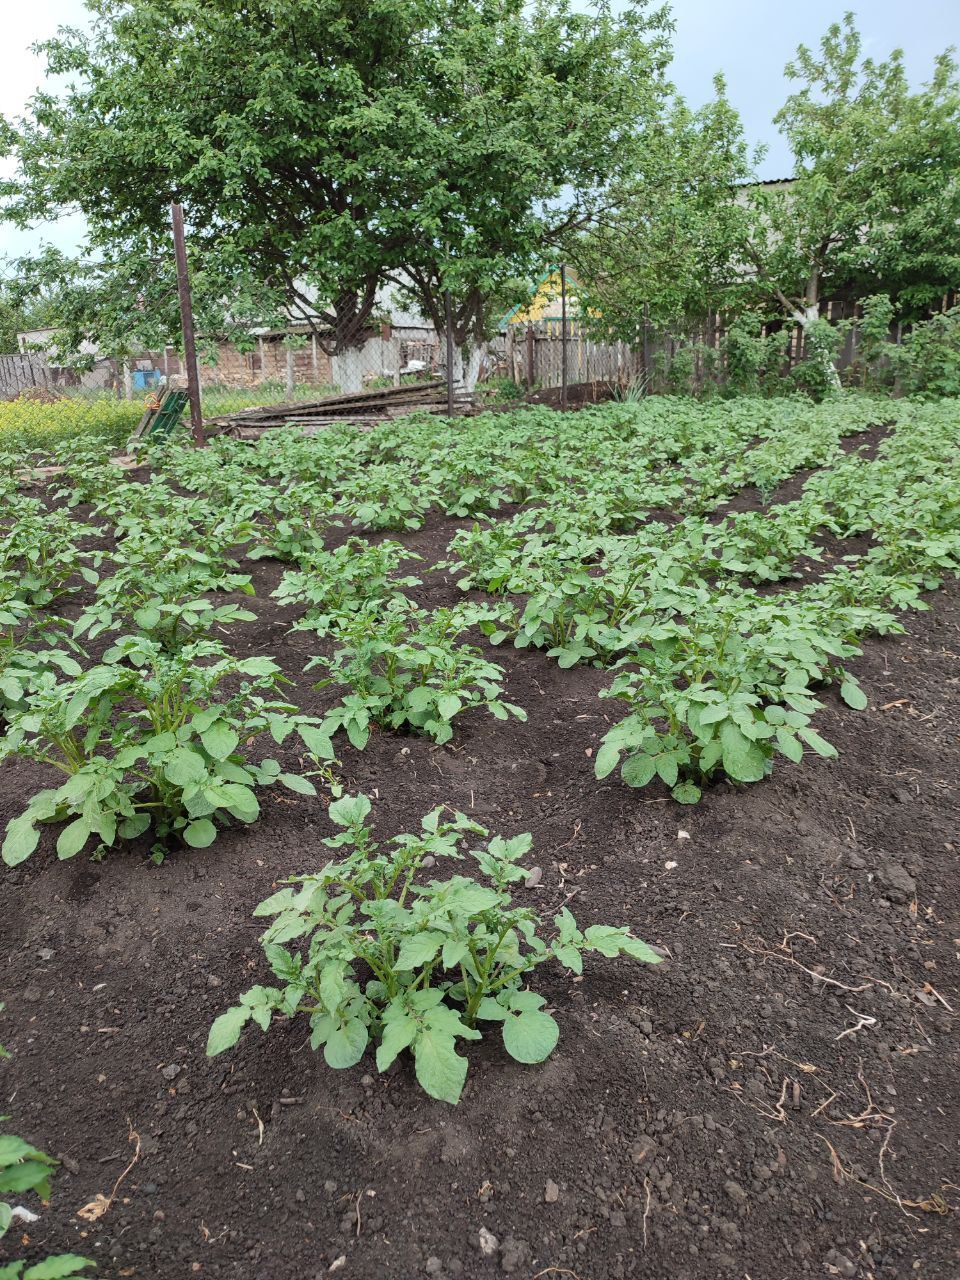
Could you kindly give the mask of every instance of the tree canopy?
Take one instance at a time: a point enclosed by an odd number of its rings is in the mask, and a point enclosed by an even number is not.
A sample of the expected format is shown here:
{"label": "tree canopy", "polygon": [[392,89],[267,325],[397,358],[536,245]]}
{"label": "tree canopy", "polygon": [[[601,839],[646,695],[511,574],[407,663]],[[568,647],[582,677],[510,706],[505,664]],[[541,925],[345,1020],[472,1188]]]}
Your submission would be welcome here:
{"label": "tree canopy", "polygon": [[664,101],[656,122],[646,130],[643,148],[631,156],[632,166],[620,172],[611,190],[607,209],[598,214],[586,231],[568,237],[566,251],[583,284],[582,295],[599,328],[628,342],[634,340],[644,316],[658,326],[700,324],[707,311],[734,307],[750,288],[743,265],[750,236],[750,211],[736,193],[751,177],[756,156],[750,154],[739,117],[728,101],[724,80],[717,76],[713,100],[694,111],[678,95]]}
{"label": "tree canopy", "polygon": [[795,180],[788,186],[755,189],[750,200],[756,215],[750,257],[760,288],[804,324],[817,318],[822,297],[844,291],[856,298],[883,291],[898,301],[907,313],[916,312],[960,282],[960,86],[957,65],[949,51],[937,57],[930,80],[912,92],[900,49],[882,61],[862,57],[862,44],[851,13],[825,33],[816,52],[802,45],[785,73],[799,85],[774,118],[793,151]]}
{"label": "tree canopy", "polygon": [[667,19],[638,0],[615,17],[602,2],[583,13],[566,0],[308,0],[87,0],[94,19],[90,32],[65,30],[44,46],[50,70],[69,86],[36,94],[24,119],[7,128],[7,147],[19,160],[19,178],[6,189],[5,215],[24,223],[78,207],[89,224],[89,259],[79,267],[48,257],[42,265],[49,280],[58,266],[77,300],[88,297],[113,344],[153,325],[176,332],[168,221],[170,200],[185,205],[200,324],[244,322],[253,314],[292,312],[317,324],[321,341],[333,352],[353,344],[374,315],[378,288],[387,280],[402,283],[441,328],[444,288],[453,294],[457,343],[483,335],[498,300],[540,261],[564,231],[594,213],[639,142],[662,87]]}
{"label": "tree canopy", "polygon": [[708,311],[787,318],[803,326],[811,352],[828,358],[835,339],[819,325],[823,298],[842,296],[855,300],[882,293],[892,299],[902,317],[913,320],[960,282],[960,84],[956,63],[948,50],[936,59],[929,82],[911,90],[900,50],[880,61],[866,57],[851,14],[826,32],[816,52],[802,45],[785,73],[797,86],[774,118],[793,153],[793,171],[784,182],[761,183],[754,177],[760,153],[750,155],[739,118],[726,100],[721,79],[713,100],[697,112],[674,98],[647,131],[645,151],[632,154],[637,165],[616,182],[613,211],[568,246],[599,328],[634,341],[644,313],[661,326],[696,328]]}

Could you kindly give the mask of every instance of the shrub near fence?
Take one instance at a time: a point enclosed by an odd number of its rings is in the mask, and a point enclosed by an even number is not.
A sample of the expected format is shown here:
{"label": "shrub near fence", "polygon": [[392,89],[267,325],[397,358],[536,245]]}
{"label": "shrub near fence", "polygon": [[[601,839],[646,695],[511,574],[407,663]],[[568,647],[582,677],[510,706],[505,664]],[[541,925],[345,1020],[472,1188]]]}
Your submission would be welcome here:
{"label": "shrub near fence", "polygon": [[65,399],[50,403],[24,399],[0,403],[0,452],[45,451],[66,441],[85,441],[95,438],[103,439],[112,447],[122,447],[143,415],[142,401],[120,402],[107,400],[87,401],[76,399]]}
{"label": "shrub near fence", "polygon": [[802,389],[817,398],[829,390],[823,371],[834,364],[844,385],[932,396],[955,396],[960,386],[960,306],[947,307],[955,292],[943,298],[944,309],[910,325],[897,322],[892,302],[881,295],[859,301],[833,300],[824,303],[822,320],[804,334],[800,326],[779,319],[765,323],[757,313],[746,313],[726,321],[711,312],[699,327],[689,332],[663,332],[641,318],[638,322],[636,344],[597,341],[591,328],[577,317],[568,318],[565,335],[561,320],[553,316],[528,324],[511,324],[502,342],[507,375],[519,386],[548,388],[562,385],[565,349],[567,384],[596,381],[623,388],[638,382],[646,392],[673,394],[778,394]]}

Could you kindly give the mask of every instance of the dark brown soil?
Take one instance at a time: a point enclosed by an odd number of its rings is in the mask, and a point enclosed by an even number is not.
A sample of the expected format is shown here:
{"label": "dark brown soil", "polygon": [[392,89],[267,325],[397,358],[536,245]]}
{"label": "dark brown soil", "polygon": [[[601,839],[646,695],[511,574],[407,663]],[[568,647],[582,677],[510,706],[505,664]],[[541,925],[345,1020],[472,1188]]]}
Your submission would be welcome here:
{"label": "dark brown soil", "polygon": [[[545,913],[568,902],[582,922],[626,923],[673,958],[659,970],[597,958],[580,982],[549,971],[541,983],[563,1028],[558,1050],[542,1068],[516,1065],[493,1042],[472,1048],[468,1086],[457,1109],[426,1098],[405,1062],[381,1077],[372,1062],[335,1074],[309,1049],[301,1023],[247,1033],[236,1050],[210,1062],[203,1054],[209,1024],[242,991],[267,976],[251,911],[281,876],[317,868],[331,827],[320,801],[266,792],[261,823],[225,833],[210,850],[175,856],[157,869],[136,853],[57,864],[50,832],[34,860],[4,876],[0,904],[2,1035],[15,1057],[0,1069],[8,1127],[63,1158],[52,1201],[29,1233],[28,1256],[71,1248],[101,1260],[100,1275],[179,1280],[192,1275],[268,1280],[534,1277],[777,1280],[806,1276],[954,1280],[958,1273],[960,1159],[956,1046],[960,725],[960,590],[955,583],[907,621],[909,635],[871,643],[854,667],[870,697],[870,710],[854,714],[829,694],[822,731],[841,751],[839,762],[781,763],[771,780],[748,788],[716,787],[697,808],[681,808],[660,791],[594,781],[591,757],[616,708],[596,698],[609,673],[561,669],[539,653],[500,648],[511,699],[528,709],[527,725],[473,717],[446,748],[410,737],[376,735],[363,753],[344,750],[345,783],[372,795],[380,834],[414,829],[424,811],[445,802],[507,835],[532,830],[542,882],[524,893]],[[238,647],[274,654],[294,677],[317,644],[267,598],[280,569],[254,563],[259,621],[231,632]],[[0,774],[0,817],[5,821],[46,778],[38,766],[7,763]],[[429,563],[441,558],[454,522],[436,521],[407,540]],[[453,584],[432,573],[417,597],[435,605],[454,598]],[[101,1220],[85,1224],[77,1210],[116,1191]],[[300,677],[303,707],[321,703]]]}
{"label": "dark brown soil", "polygon": [[[575,410],[585,405],[599,403],[612,399],[616,390],[616,385],[605,379],[569,385],[567,389],[567,406]],[[550,387],[533,392],[526,397],[528,403],[550,406],[558,410],[561,406],[561,389],[557,387]]]}

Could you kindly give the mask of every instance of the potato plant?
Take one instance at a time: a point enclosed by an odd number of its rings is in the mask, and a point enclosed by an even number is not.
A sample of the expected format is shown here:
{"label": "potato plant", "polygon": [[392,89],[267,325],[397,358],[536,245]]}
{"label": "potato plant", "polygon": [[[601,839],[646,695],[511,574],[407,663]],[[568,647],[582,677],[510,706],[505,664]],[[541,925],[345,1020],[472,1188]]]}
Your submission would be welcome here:
{"label": "potato plant", "polygon": [[238,567],[235,561],[186,542],[171,541],[156,530],[138,526],[119,543],[111,558],[113,571],[99,580],[93,600],[84,608],[74,626],[74,635],[93,638],[102,633],[128,629],[132,624],[171,652],[210,633],[215,627],[256,620],[254,614],[232,602],[217,604],[211,597],[214,593],[237,592],[252,596],[254,591],[249,575],[231,571]]}
{"label": "potato plant", "polygon": [[[556,1047],[560,1029],[544,998],[528,986],[537,967],[553,961],[575,975],[582,973],[585,952],[658,964],[663,957],[625,928],[594,924],[583,930],[565,907],[548,927],[534,908],[514,903],[513,890],[529,873],[519,864],[531,847],[531,836],[495,837],[460,813],[444,821],[442,808],[425,815],[420,833],[398,835],[385,847],[374,841],[368,822],[370,800],[364,795],[341,798],[330,806],[329,816],[341,831],[324,842],[335,854],[320,873],[295,878],[256,908],[255,915],[274,918],[261,939],[266,958],[279,986],[254,985],[210,1029],[206,1051],[213,1056],[234,1046],[249,1021],[268,1031],[274,1018],[308,1017],[313,1050],[323,1049],[327,1066],[344,1069],[355,1066],[373,1044],[378,1071],[386,1071],[404,1050],[412,1055],[417,1081],[429,1095],[449,1103],[458,1102],[468,1073],[468,1060],[457,1051],[459,1042],[480,1040],[486,1026],[497,1027],[505,1050],[516,1062],[541,1063]],[[424,879],[424,868],[467,859],[475,873]]]}
{"label": "potato plant", "polygon": [[340,645],[331,658],[315,657],[307,667],[323,667],[328,673],[315,687],[343,687],[349,691],[324,719],[324,729],[332,735],[343,729],[354,748],[365,748],[372,723],[395,730],[408,729],[444,744],[453,736],[453,720],[467,711],[484,708],[497,719],[526,719],[526,712],[503,698],[503,669],[485,658],[477,647],[456,642],[461,632],[488,616],[488,611],[476,608],[440,609],[431,614],[399,600],[385,609],[357,613],[344,621],[337,634]]}
{"label": "potato plant", "polygon": [[286,571],[273,595],[280,603],[306,606],[306,614],[296,623],[297,629],[308,629],[321,636],[334,633],[354,615],[373,606],[385,605],[406,589],[419,585],[420,579],[411,575],[395,576],[395,572],[404,561],[421,559],[397,542],[388,539],[371,546],[359,539],[351,539],[331,551],[317,550],[307,556],[298,569]]}
{"label": "potato plant", "polygon": [[60,786],[36,792],[21,815],[8,822],[1,858],[9,865],[19,865],[37,849],[42,823],[61,823],[56,849],[59,859],[75,857],[95,838],[99,852],[152,832],[152,855],[157,862],[175,847],[205,848],[216,839],[219,824],[255,822],[261,812],[255,789],[279,782],[299,794],[314,795],[316,789],[307,778],[283,771],[275,759],[250,759],[250,743],[265,733],[280,745],[295,731],[310,755],[320,761],[334,758],[330,742],[314,718],[299,715],[293,706],[272,696],[282,683],[279,670],[269,657],[236,659],[217,643],[202,640],[171,654],[143,635],[121,638],[103,663],[70,680],[58,680],[51,672],[40,676],[25,698],[23,708],[10,713],[8,732],[0,742],[0,760],[19,755],[56,769],[67,778]]}
{"label": "potato plant", "polygon": [[68,511],[46,510],[39,501],[18,496],[3,515],[7,530],[0,539],[0,589],[6,594],[15,594],[31,605],[46,607],[75,592],[81,580],[95,585],[98,577],[91,564],[92,554],[82,550],[78,543],[96,532],[93,527],[75,521]]}
{"label": "potato plant", "polygon": [[[631,712],[605,735],[595,760],[596,777],[605,778],[621,763],[622,778],[632,787],[643,787],[659,776],[680,803],[696,803],[709,780],[722,775],[737,783],[758,782],[770,772],[776,752],[798,764],[807,746],[822,757],[836,757],[836,749],[812,728],[812,717],[821,706],[812,687],[836,681],[843,701],[853,709],[864,709],[868,700],[854,677],[839,661],[861,652],[847,634],[853,623],[844,611],[793,610],[758,598],[745,610],[743,597],[721,595],[699,599],[695,623],[663,622],[648,629],[645,644],[624,659],[625,667],[601,696],[625,701]],[[891,615],[873,610],[874,625],[897,626]],[[864,626],[868,610],[857,616],[857,624]]]}
{"label": "potato plant", "polygon": [[338,522],[335,517],[337,503],[324,482],[291,483],[279,488],[269,488],[249,477],[241,481],[230,496],[231,504],[249,519],[255,531],[255,544],[247,554],[249,559],[273,558],[286,562],[301,563],[323,553],[325,533]]}

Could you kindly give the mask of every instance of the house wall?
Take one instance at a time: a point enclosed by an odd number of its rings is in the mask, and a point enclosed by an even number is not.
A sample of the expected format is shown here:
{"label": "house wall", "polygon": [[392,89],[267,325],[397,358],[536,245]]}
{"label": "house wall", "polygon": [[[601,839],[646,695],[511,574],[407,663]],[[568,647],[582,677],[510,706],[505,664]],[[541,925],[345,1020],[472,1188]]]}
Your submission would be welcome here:
{"label": "house wall", "polygon": [[[234,388],[255,387],[267,382],[285,384],[287,379],[288,353],[282,334],[271,334],[255,338],[253,349],[242,351],[230,343],[219,343],[214,359],[200,359],[200,379],[203,387],[216,386]],[[292,350],[293,378],[295,385],[328,385],[332,382],[331,361],[312,337],[305,338],[305,346]],[[169,346],[163,353],[152,356],[155,367],[168,377],[185,373],[183,362],[175,348]]]}

